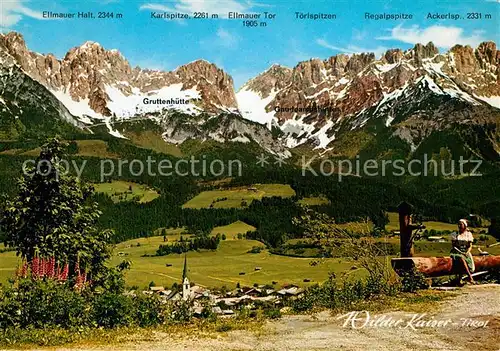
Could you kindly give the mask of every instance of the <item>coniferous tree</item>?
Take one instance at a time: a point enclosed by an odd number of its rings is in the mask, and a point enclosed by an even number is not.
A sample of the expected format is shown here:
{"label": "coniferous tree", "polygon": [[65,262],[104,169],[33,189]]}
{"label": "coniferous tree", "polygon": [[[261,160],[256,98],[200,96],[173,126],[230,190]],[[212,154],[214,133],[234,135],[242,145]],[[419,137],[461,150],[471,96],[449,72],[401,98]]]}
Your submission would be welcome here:
{"label": "coniferous tree", "polygon": [[91,277],[95,278],[98,273],[106,270],[104,262],[111,255],[107,245],[110,240],[111,232],[107,230],[102,231],[96,230],[96,224],[101,213],[96,203],[90,200],[94,189],[73,176],[66,174],[61,163],[66,145],[54,137],[44,145],[39,156],[36,160],[35,166],[25,170],[19,181],[19,191],[13,199],[6,201],[2,209],[2,217],[0,221],[0,225],[6,237],[6,245],[15,248],[18,255],[30,263],[35,257],[53,257],[60,262],[66,262],[73,268],[78,266],[90,273]]}

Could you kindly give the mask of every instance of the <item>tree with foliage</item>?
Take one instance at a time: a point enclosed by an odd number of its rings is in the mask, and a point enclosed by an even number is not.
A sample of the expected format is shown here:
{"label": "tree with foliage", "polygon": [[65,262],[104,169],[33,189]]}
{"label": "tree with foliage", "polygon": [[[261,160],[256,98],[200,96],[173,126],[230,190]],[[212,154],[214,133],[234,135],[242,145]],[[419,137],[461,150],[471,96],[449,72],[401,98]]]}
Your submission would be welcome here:
{"label": "tree with foliage", "polygon": [[168,255],[174,253],[179,254],[184,253],[190,251],[194,251],[202,249],[213,250],[217,250],[221,240],[221,234],[216,235],[211,237],[207,236],[196,237],[190,240],[189,239],[169,245],[170,244],[161,245],[160,244],[155,256],[163,256]]}
{"label": "tree with foliage", "polygon": [[[314,245],[320,249],[324,257],[348,257],[358,262],[368,273],[368,280],[382,284],[391,288],[392,284],[385,284],[394,281],[394,273],[389,267],[385,261],[380,259],[383,256],[388,256],[388,253],[383,246],[377,245],[377,241],[372,237],[362,237],[338,227],[334,219],[323,213],[315,211],[311,209],[305,208],[302,216],[294,218],[293,222],[303,231],[305,238],[309,238]],[[313,264],[319,263],[314,260]]]}
{"label": "tree with foliage", "polygon": [[496,218],[492,218],[491,220],[491,224],[488,229],[488,233],[494,237],[498,240],[500,240],[500,217]]}
{"label": "tree with foliage", "polygon": [[54,257],[58,263],[69,263],[70,274],[78,274],[77,270],[82,269],[86,271],[90,279],[96,280],[108,273],[104,261],[110,257],[108,245],[112,232],[108,230],[100,231],[96,229],[96,224],[101,213],[97,204],[91,200],[93,188],[75,177],[68,174],[61,163],[66,145],[56,138],[52,138],[44,145],[33,167],[26,168],[18,182],[19,191],[13,199],[6,201],[1,210],[2,217],[0,221],[0,226],[5,234],[5,244],[16,249],[18,255],[29,263],[37,257],[44,258]]}

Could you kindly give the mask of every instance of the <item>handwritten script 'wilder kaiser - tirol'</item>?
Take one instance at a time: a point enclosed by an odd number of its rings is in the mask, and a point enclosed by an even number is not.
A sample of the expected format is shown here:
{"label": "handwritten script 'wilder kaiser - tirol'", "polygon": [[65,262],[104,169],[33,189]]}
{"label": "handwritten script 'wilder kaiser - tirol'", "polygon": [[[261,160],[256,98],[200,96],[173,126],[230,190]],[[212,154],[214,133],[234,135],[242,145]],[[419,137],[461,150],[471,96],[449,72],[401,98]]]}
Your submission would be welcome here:
{"label": "handwritten script 'wilder kaiser - tirol'", "polygon": [[371,315],[369,311],[352,311],[345,314],[338,316],[336,320],[344,320],[342,327],[355,329],[372,328],[391,328],[410,329],[415,330],[427,328],[484,328],[488,326],[489,320],[475,320],[468,318],[462,318],[455,320],[448,318],[440,318],[437,316],[433,316],[427,313],[420,313],[408,314],[401,316],[393,316],[385,314],[375,315]]}

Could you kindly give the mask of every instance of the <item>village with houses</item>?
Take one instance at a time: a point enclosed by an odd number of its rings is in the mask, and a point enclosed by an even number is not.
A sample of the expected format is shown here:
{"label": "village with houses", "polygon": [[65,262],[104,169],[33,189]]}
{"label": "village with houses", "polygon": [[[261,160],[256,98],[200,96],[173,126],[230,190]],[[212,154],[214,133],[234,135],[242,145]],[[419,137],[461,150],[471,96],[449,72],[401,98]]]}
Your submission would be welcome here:
{"label": "village with houses", "polygon": [[[233,290],[224,292],[220,291],[211,290],[205,287],[191,283],[188,277],[187,260],[185,255],[182,283],[182,289],[170,288],[166,288],[163,286],[150,286],[148,291],[147,289],[140,292],[146,295],[156,295],[160,296],[162,302],[166,303],[170,301],[184,301],[192,304],[192,312],[195,317],[201,317],[204,310],[207,306],[211,307],[211,312],[220,316],[233,316],[235,312],[244,308],[251,310],[264,306],[271,308],[279,308],[282,310],[287,308],[285,302],[299,297],[304,293],[304,289],[295,285],[288,285],[279,289],[275,289],[267,285],[258,285],[251,287],[246,286],[240,287],[239,285]],[[138,293],[133,290],[126,293],[133,296]]]}

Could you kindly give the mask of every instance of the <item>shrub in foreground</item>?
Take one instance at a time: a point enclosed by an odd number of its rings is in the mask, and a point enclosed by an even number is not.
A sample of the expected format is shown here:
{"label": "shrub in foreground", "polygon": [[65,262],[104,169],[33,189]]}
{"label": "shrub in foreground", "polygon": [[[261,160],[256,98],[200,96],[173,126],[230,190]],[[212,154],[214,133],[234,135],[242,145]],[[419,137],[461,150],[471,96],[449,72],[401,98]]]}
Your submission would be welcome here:
{"label": "shrub in foreground", "polygon": [[377,295],[394,295],[401,290],[401,284],[397,281],[392,282],[382,279],[377,279],[371,276],[364,280],[356,280],[352,281],[346,280],[339,282],[333,277],[321,285],[317,284],[310,287],[299,297],[289,302],[290,307],[297,312],[303,312],[312,310],[316,308],[341,309],[356,303],[370,298]]}
{"label": "shrub in foreground", "polygon": [[[122,326],[135,326],[146,327],[164,323],[166,314],[158,296],[147,296],[143,295],[133,296],[107,291],[102,293],[88,289],[78,290],[66,283],[62,283],[49,279],[43,280],[21,279],[8,287],[0,288],[0,329],[15,328],[62,328],[66,329],[88,327],[95,327],[114,328]],[[186,320],[184,315],[180,320]]]}
{"label": "shrub in foreground", "polygon": [[4,329],[8,327],[17,327],[24,328],[31,327],[38,328],[55,327],[68,328],[73,326],[88,325],[90,305],[83,295],[68,287],[67,284],[62,284],[52,280],[39,280],[23,279],[18,281],[17,286],[13,286],[0,290],[0,329]]}

